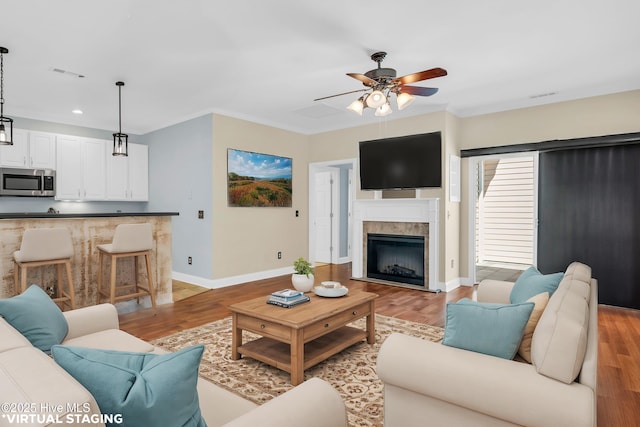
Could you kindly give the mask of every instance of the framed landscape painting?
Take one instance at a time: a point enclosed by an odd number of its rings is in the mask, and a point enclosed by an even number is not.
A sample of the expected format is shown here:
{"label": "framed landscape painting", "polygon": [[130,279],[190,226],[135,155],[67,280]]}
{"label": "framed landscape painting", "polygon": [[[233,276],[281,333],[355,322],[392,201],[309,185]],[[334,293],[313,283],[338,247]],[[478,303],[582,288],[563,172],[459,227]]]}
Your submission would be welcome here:
{"label": "framed landscape painting", "polygon": [[233,149],[228,149],[228,205],[234,207],[292,207],[292,159],[290,158]]}

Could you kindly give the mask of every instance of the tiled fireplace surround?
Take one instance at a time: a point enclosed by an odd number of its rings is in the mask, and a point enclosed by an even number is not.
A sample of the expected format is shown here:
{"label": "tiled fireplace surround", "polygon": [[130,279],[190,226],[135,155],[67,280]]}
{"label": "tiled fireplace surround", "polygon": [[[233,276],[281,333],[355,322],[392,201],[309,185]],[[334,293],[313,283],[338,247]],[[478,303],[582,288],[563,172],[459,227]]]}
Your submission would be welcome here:
{"label": "tiled fireplace surround", "polygon": [[435,198],[428,199],[382,199],[356,200],[354,204],[353,240],[352,255],[352,277],[366,279],[366,257],[367,233],[376,233],[406,235],[420,235],[425,237],[425,289],[436,292],[440,289],[438,281],[438,267],[439,199]]}

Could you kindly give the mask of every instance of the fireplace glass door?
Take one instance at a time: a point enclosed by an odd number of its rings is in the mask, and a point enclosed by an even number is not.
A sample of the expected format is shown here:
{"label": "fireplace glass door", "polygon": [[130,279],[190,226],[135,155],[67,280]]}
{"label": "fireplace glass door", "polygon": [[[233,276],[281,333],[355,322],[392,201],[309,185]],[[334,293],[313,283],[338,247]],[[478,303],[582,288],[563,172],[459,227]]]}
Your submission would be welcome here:
{"label": "fireplace glass door", "polygon": [[378,234],[368,233],[367,238],[367,277],[392,282],[421,286],[425,286],[425,238],[421,236]]}

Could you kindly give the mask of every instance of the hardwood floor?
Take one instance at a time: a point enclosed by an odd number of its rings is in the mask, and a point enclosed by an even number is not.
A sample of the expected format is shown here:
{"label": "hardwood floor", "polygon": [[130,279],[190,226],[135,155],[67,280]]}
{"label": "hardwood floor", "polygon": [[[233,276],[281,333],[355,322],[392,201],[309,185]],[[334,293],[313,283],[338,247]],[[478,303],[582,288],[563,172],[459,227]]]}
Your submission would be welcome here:
{"label": "hardwood floor", "polygon": [[[609,427],[640,425],[640,326],[640,311],[604,306],[599,306],[598,414],[598,425]],[[274,278],[208,291],[172,304],[163,305],[155,309],[145,309],[120,316],[120,328],[146,341],[229,316],[228,305],[247,299],[267,294],[290,285],[289,276]],[[376,312],[383,315],[444,327],[446,302],[472,296],[473,288],[461,287],[451,292],[438,294],[353,280],[350,279],[350,264],[338,265],[327,265],[316,268],[316,282],[327,280],[337,280],[350,288],[357,288],[378,294],[376,302]]]}

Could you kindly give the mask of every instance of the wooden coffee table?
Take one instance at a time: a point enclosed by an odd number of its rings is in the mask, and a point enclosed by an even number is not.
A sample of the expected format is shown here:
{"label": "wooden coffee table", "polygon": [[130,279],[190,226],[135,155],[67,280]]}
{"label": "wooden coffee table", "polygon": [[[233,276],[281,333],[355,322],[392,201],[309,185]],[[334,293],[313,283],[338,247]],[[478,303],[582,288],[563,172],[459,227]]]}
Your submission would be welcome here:
{"label": "wooden coffee table", "polygon": [[[291,374],[291,385],[297,385],[304,381],[304,370],[311,367],[354,344],[366,339],[369,344],[375,343],[375,300],[379,295],[361,291],[350,290],[348,295],[337,298],[325,298],[310,294],[311,301],[291,308],[283,308],[266,303],[268,296],[261,297],[235,304],[229,307],[232,313],[232,359],[237,360],[243,355],[261,361]],[[252,332],[262,337],[243,344],[243,330]],[[347,325],[352,322],[366,316],[366,329],[361,329]]]}

